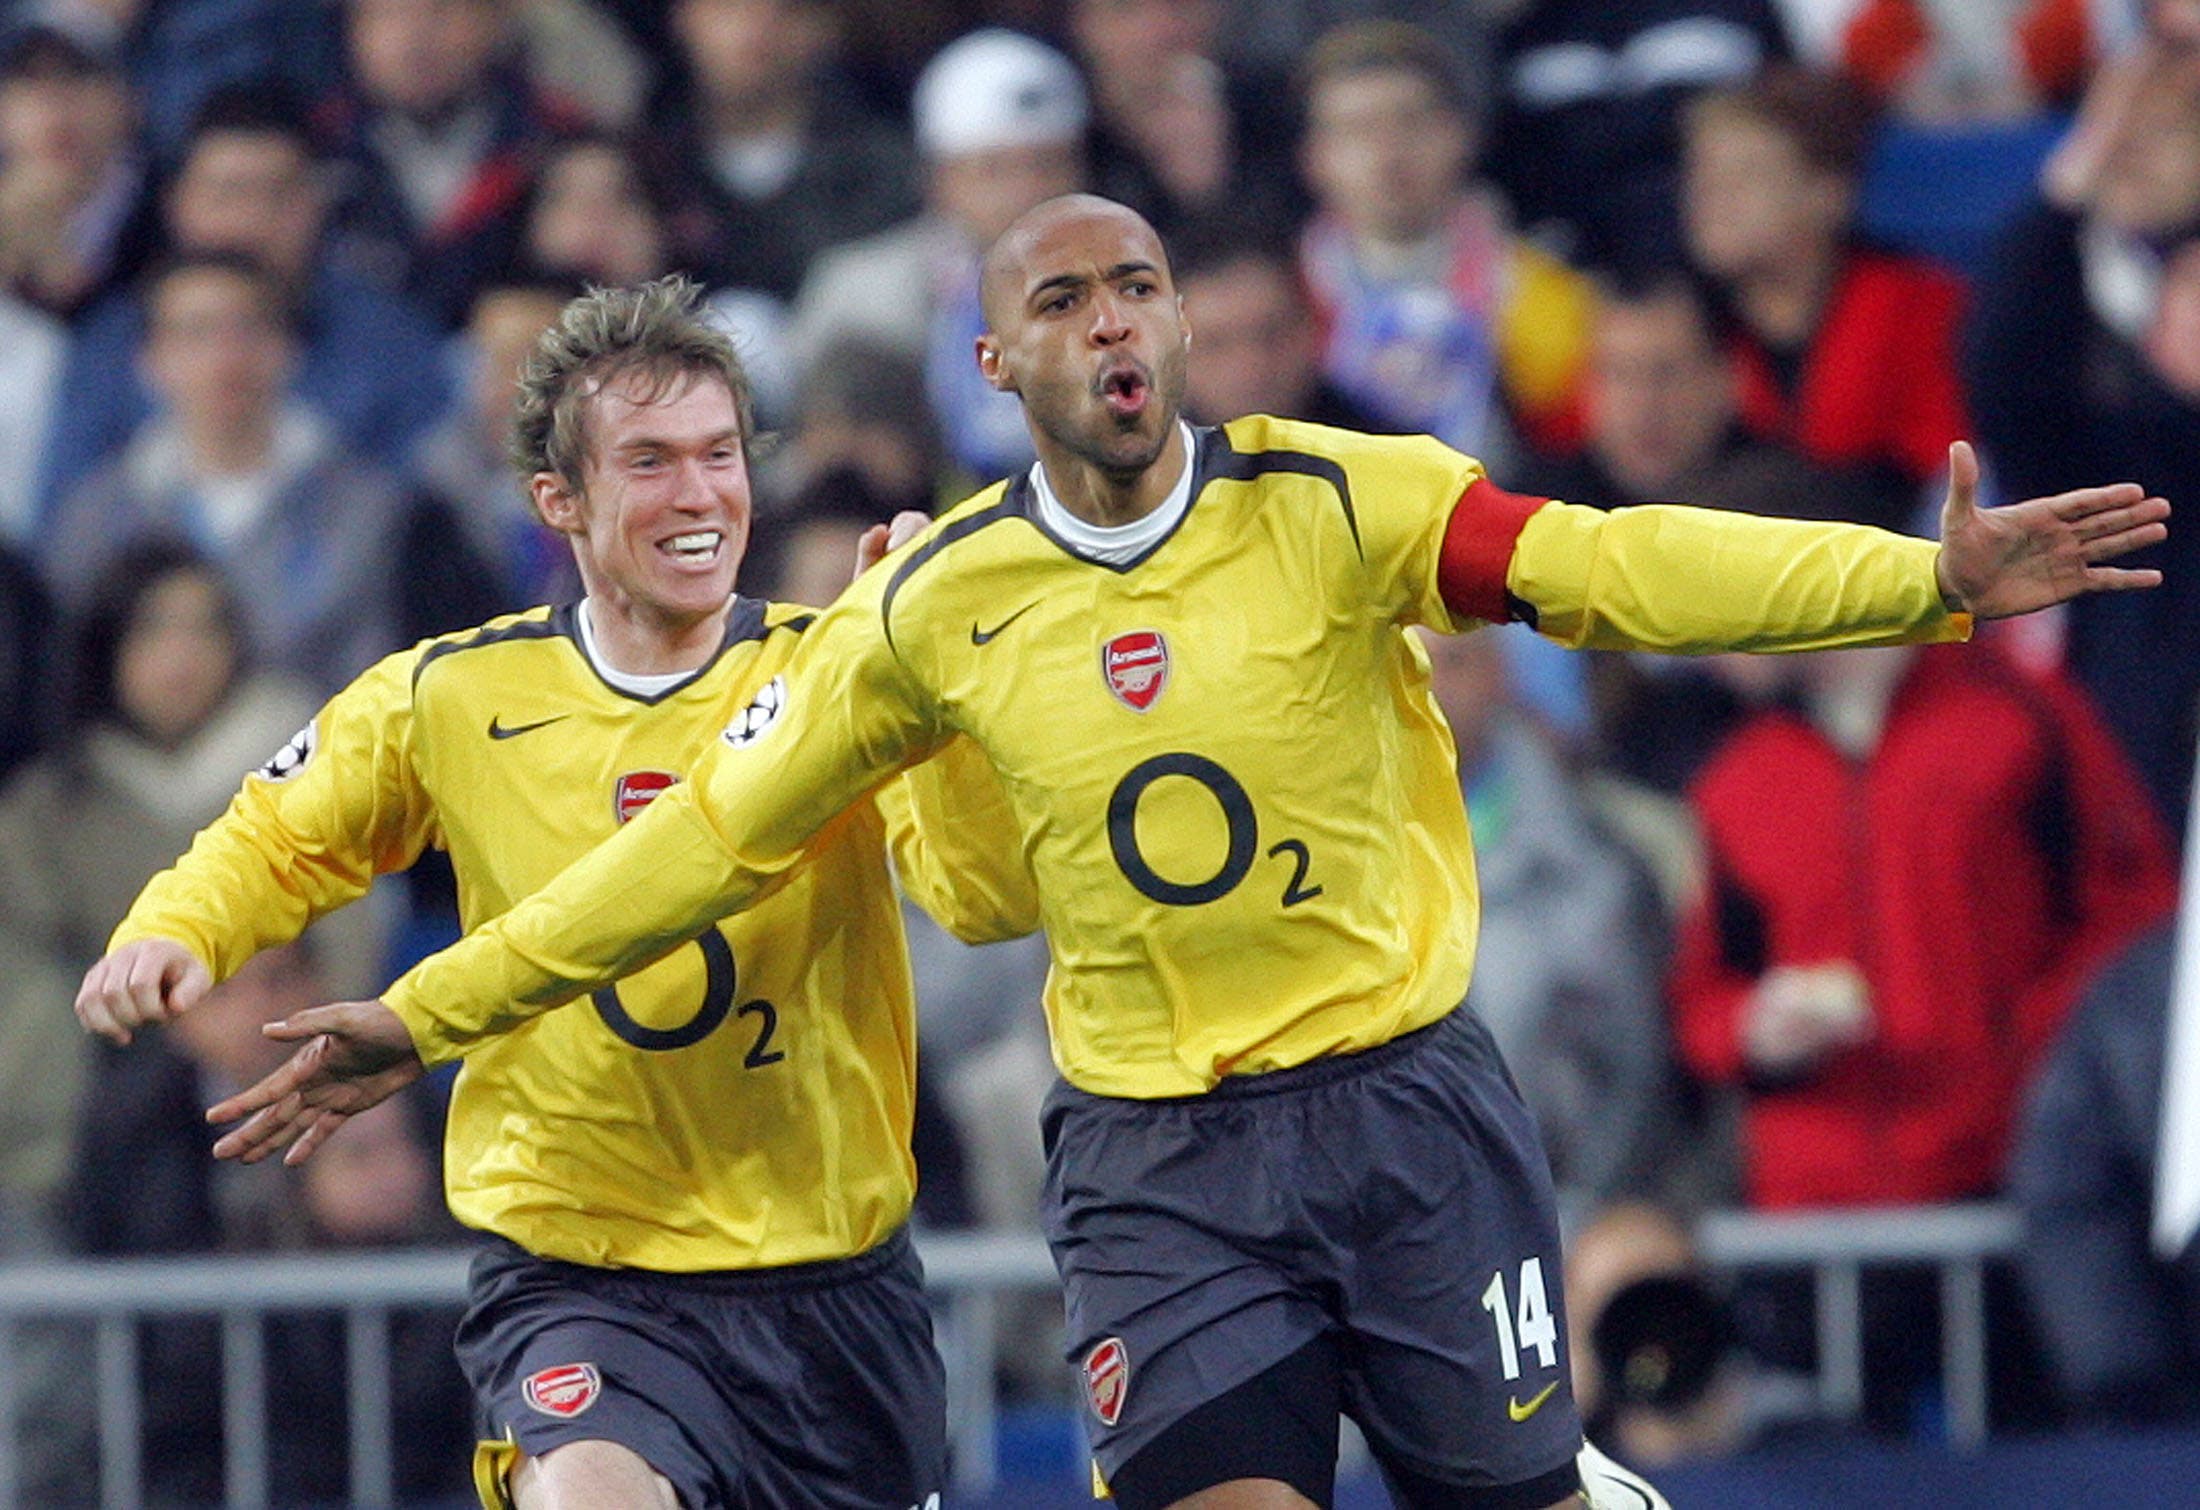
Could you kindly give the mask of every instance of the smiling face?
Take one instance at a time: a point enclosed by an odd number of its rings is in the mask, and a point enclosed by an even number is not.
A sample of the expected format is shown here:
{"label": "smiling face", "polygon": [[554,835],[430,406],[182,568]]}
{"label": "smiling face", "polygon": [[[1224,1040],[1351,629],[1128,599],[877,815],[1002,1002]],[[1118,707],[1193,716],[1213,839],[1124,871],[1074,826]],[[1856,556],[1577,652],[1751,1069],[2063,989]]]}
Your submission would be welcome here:
{"label": "smiling face", "polygon": [[713,376],[685,375],[655,382],[648,372],[632,370],[614,377],[587,400],[580,485],[577,489],[555,472],[539,472],[532,481],[535,501],[546,521],[569,536],[587,592],[611,616],[674,637],[723,614],[751,528],[751,498],[739,412],[731,391]]}
{"label": "smiling face", "polygon": [[988,333],[977,343],[981,372],[994,387],[1020,395],[1041,459],[1077,459],[1121,484],[1151,468],[1173,437],[1183,398],[1189,333],[1158,237],[1142,218],[1122,206],[1083,195],[1043,204],[1017,223],[988,257],[984,286]]}

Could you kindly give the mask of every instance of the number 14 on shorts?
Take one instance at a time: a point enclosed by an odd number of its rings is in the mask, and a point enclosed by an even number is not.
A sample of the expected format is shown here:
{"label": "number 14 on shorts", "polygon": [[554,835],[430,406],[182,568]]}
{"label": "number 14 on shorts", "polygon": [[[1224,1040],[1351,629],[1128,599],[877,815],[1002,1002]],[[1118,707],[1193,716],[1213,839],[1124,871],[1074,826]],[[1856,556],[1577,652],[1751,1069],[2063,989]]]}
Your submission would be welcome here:
{"label": "number 14 on shorts", "polygon": [[1481,1297],[1481,1305],[1491,1316],[1496,1333],[1504,1379],[1513,1382],[1521,1375],[1520,1351],[1529,1348],[1535,1349],[1538,1364],[1545,1369],[1556,1368],[1557,1321],[1549,1305],[1540,1257],[1529,1257],[1521,1264],[1518,1279],[1517,1322],[1515,1310],[1509,1299],[1505,1271],[1496,1270]]}

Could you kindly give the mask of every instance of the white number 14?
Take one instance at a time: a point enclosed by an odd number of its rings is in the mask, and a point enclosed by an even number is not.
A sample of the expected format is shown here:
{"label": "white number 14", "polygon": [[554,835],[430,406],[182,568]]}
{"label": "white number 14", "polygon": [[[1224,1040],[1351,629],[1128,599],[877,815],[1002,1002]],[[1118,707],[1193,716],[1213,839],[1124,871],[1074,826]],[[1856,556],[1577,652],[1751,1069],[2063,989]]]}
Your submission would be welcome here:
{"label": "white number 14", "polygon": [[1548,1370],[1556,1365],[1557,1322],[1549,1307],[1539,1256],[1524,1260],[1520,1271],[1517,1329],[1508,1299],[1503,1271],[1496,1272],[1481,1297],[1481,1305],[1492,1315],[1498,1339],[1504,1378],[1509,1381],[1520,1377],[1519,1348],[1535,1348],[1540,1366]]}

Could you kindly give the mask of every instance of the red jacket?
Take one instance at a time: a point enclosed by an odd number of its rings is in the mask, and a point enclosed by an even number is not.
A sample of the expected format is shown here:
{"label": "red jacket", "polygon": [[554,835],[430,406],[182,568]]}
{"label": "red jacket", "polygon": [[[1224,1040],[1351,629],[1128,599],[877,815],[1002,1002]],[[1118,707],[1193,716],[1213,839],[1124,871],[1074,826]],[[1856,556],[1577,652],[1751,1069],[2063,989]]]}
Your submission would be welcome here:
{"label": "red jacket", "polygon": [[1690,793],[1706,846],[1710,883],[1683,928],[1673,981],[1676,1042],[1688,1066],[1709,1082],[1744,1082],[1740,1014],[1760,972],[1772,966],[1851,961],[1868,981],[1875,1036],[1835,1055],[1795,1084],[1748,1086],[1743,1122],[1745,1175],[1752,1204],[1766,1208],[1939,1201],[1984,1195],[2000,1184],[2017,1098],[2091,968],[2174,906],[2175,881],[2167,838],[2128,760],[2071,683],[2022,675],[1983,644],[1924,649],[1896,692],[1880,744],[1867,761],[1853,764],[1800,715],[1770,710],[1744,725],[1707,764]]}
{"label": "red jacket", "polygon": [[1764,347],[1746,334],[1734,346],[1744,422],[1753,432],[1797,447],[1815,460],[1832,465],[1885,464],[1922,483],[1944,470],[1949,444],[1971,434],[1958,368],[1958,336],[1962,310],[1962,287],[1952,274],[1922,259],[1861,250],[1848,253],[1806,352],[1793,394],[1783,392]]}

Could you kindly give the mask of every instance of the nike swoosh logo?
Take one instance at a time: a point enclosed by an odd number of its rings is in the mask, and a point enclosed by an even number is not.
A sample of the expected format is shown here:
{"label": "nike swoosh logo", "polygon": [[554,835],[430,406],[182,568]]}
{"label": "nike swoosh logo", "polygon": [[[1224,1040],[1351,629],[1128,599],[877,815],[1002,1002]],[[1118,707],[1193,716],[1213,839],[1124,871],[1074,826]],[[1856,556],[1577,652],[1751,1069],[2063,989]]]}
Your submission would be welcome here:
{"label": "nike swoosh logo", "polygon": [[990,642],[1018,619],[1037,605],[1034,601],[1021,608],[990,630],[981,630],[974,622],[971,631],[971,643],[975,646],[982,646]]}
{"label": "nike swoosh logo", "polygon": [[506,740],[542,728],[562,720],[570,715],[554,715],[547,718],[528,723],[510,726],[502,725],[498,717],[493,716],[487,734],[493,740]]}
{"label": "nike swoosh logo", "polygon": [[1534,1415],[1555,1391],[1558,1383],[1554,1380],[1535,1395],[1524,1405],[1508,1395],[1507,1407],[1509,1418],[1515,1424],[1524,1422]]}

